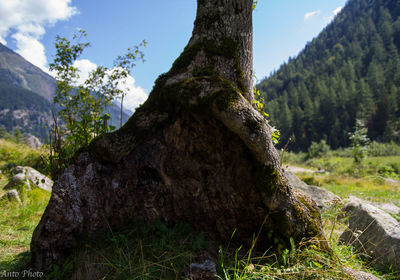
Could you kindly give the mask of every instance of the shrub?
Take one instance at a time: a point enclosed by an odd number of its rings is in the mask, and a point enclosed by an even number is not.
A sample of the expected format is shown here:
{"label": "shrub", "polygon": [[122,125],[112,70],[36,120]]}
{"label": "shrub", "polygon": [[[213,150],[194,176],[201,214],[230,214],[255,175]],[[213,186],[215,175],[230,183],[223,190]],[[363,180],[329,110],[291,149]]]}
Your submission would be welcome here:
{"label": "shrub", "polygon": [[311,145],[308,149],[307,156],[309,158],[320,158],[326,156],[330,150],[330,146],[327,144],[325,140],[321,140],[319,143],[314,142],[313,141]]}
{"label": "shrub", "polygon": [[400,155],[400,146],[393,142],[387,143],[379,143],[375,141],[374,141],[370,143],[368,147],[367,152],[369,156],[393,156]]}

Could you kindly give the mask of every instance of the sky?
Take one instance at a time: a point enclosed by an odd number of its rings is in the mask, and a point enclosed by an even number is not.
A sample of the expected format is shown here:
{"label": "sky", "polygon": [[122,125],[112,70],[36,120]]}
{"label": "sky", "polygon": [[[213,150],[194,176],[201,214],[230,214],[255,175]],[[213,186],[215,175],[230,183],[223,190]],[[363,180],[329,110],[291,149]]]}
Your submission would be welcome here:
{"label": "sky", "polygon": [[[196,13],[197,0],[96,0],[90,1],[68,0],[0,0],[0,42],[18,53],[33,64],[46,71],[54,58],[55,52],[54,42],[57,35],[71,39],[80,28],[88,33],[87,39],[91,44],[75,64],[82,71],[80,76],[84,76],[98,65],[111,67],[115,58],[126,53],[127,48],[137,45],[143,40],[147,41],[147,47],[141,50],[145,53],[145,63],[138,62],[127,82],[127,87],[130,91],[123,104],[132,110],[147,99],[157,77],[161,74],[168,71],[174,61],[180,54],[190,38]],[[294,57],[329,23],[345,4],[347,0],[259,0],[253,15],[254,43],[254,71],[259,81],[275,70],[290,57]]]}

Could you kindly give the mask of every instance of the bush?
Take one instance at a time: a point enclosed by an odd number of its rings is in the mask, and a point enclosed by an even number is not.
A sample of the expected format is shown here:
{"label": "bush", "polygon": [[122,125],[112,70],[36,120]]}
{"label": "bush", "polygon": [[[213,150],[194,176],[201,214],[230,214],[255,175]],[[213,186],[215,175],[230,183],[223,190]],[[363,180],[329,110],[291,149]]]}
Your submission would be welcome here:
{"label": "bush", "polygon": [[375,141],[373,141],[373,142],[369,144],[367,151],[368,155],[371,156],[393,156],[400,155],[400,146],[393,142],[387,143],[379,143]]}
{"label": "bush", "polygon": [[312,143],[310,147],[308,148],[307,157],[310,158],[319,158],[327,156],[328,152],[330,151],[330,147],[326,142],[325,140],[321,140],[319,143],[313,142]]}

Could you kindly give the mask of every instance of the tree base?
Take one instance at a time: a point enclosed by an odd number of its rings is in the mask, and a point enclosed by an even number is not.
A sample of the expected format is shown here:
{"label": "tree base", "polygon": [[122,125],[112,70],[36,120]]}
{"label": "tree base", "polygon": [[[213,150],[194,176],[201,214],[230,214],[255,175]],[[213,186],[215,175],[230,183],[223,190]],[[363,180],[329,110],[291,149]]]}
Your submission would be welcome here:
{"label": "tree base", "polygon": [[324,241],[319,211],[314,202],[300,193],[294,193],[288,184],[278,163],[278,156],[272,145],[268,124],[252,107],[235,88],[214,77],[203,77],[167,85],[166,80],[161,79],[149,99],[135,114],[122,129],[114,133],[105,135],[92,142],[89,149],[77,156],[74,163],[66,169],[54,185],[50,202],[33,236],[31,247],[35,269],[46,270],[54,264],[62,264],[77,245],[81,236],[88,237],[98,232],[129,227],[132,220],[154,221],[161,220],[167,224],[182,222],[192,225],[196,230],[204,232],[219,243],[230,239],[234,230],[238,242],[250,245],[255,235],[261,231],[257,244],[267,249],[272,246],[288,246],[290,237],[299,242],[305,238],[317,238]]}

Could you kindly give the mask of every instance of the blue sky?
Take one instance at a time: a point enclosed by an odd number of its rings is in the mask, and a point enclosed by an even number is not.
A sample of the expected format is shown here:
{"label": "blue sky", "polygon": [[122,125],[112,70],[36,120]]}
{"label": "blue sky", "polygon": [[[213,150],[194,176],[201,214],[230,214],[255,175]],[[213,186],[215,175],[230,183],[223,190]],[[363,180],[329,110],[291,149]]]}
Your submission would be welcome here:
{"label": "blue sky", "polygon": [[[154,82],[158,75],[169,70],[170,66],[180,53],[190,38],[196,11],[196,0],[103,0],[89,1],[67,0],[0,0],[0,42],[14,50],[39,67],[44,68],[54,59],[54,43],[56,34],[70,38],[80,28],[86,30],[92,46],[86,50],[80,63],[83,72],[89,71],[96,65],[112,66],[113,60],[119,55],[124,54],[127,48],[137,44],[144,39],[149,43],[144,50],[146,62],[137,64],[132,74],[133,77],[130,81],[131,91],[126,101],[131,109],[141,103],[152,88]],[[295,56],[304,48],[305,44],[318,34],[333,18],[336,13],[345,5],[346,0],[259,0],[254,15],[254,70],[259,80],[277,68],[291,56]]]}

